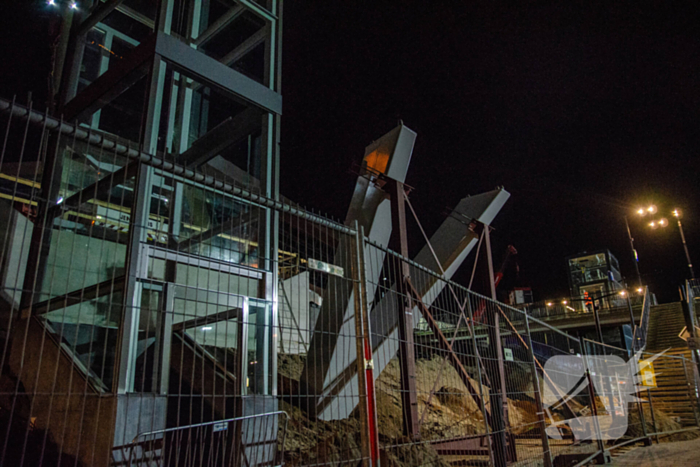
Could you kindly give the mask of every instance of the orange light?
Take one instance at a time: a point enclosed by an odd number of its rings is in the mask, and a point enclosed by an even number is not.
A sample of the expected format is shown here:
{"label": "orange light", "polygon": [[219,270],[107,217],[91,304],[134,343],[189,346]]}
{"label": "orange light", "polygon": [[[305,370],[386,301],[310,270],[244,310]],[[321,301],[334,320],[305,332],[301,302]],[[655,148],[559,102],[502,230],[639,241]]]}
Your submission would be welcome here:
{"label": "orange light", "polygon": [[380,173],[385,173],[388,165],[389,158],[389,154],[385,152],[381,152],[381,148],[373,151],[365,156],[364,160],[366,163],[368,168],[375,172]]}

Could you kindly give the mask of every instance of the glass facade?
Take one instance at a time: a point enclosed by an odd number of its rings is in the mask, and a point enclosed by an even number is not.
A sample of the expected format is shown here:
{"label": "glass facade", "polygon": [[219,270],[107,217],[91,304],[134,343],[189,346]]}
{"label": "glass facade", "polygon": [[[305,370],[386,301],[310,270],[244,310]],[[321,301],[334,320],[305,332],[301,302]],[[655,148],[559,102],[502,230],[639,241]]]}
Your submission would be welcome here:
{"label": "glass facade", "polygon": [[[146,166],[118,151],[64,137],[56,153],[59,182],[54,192],[56,204],[47,223],[50,233],[34,300],[44,326],[68,349],[99,392],[169,394],[171,358],[185,355],[185,347],[229,372],[239,385],[235,395],[272,395],[276,387],[271,365],[274,359],[273,326],[276,272],[271,261],[276,231],[270,210],[157,166]],[[237,95],[237,81],[246,90],[245,80],[278,92],[273,72],[277,65],[274,17],[269,2],[239,3],[229,1],[163,0],[159,2],[123,1],[98,20],[78,38],[76,70],[67,96],[82,127],[91,134],[117,136],[125,147],[151,154],[226,185],[274,195],[277,183],[272,166],[276,163],[275,114],[245,94]],[[191,69],[177,58],[162,58],[154,53],[146,65],[129,68],[138,48],[158,31],[176,38],[212,63],[224,64],[234,79],[204,78],[207,68]]]}

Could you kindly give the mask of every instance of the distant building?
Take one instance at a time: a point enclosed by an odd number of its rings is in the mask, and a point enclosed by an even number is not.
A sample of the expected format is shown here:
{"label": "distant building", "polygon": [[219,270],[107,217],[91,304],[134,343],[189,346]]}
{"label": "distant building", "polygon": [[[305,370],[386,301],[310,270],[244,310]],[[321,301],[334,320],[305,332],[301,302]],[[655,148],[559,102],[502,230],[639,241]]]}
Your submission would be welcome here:
{"label": "distant building", "polygon": [[609,250],[604,249],[591,252],[585,252],[575,255],[566,258],[570,291],[573,299],[584,299],[576,302],[579,306],[585,306],[585,299],[606,296],[623,289],[621,273],[618,260]]}
{"label": "distant building", "polygon": [[529,304],[533,303],[533,295],[531,287],[516,287],[510,291],[508,297],[508,302],[511,306]]}

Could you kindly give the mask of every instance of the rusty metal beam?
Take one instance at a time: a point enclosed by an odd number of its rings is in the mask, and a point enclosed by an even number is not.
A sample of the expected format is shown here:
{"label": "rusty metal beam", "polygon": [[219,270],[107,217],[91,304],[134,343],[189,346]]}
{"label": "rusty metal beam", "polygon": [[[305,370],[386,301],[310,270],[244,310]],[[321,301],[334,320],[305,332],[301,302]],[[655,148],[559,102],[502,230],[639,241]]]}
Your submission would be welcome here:
{"label": "rusty metal beam", "polygon": [[[410,268],[407,262],[400,261],[400,277],[397,281],[400,296],[403,297],[403,303],[399,310],[399,349],[401,376],[401,392],[404,421],[404,432],[414,440],[420,440],[420,428],[418,410],[417,392],[415,378],[416,372],[413,333],[413,319],[412,306],[406,289],[410,284]],[[394,240],[398,240],[400,247],[399,252],[404,258],[408,258],[408,245],[406,228],[405,191],[403,183],[389,178],[386,188],[389,193],[391,202],[392,236]]]}

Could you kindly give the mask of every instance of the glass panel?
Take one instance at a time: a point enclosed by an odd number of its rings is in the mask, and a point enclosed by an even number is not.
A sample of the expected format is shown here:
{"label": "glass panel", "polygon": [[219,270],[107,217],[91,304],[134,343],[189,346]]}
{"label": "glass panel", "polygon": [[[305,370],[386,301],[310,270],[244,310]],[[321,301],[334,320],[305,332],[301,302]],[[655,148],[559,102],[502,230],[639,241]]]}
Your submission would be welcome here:
{"label": "glass panel", "polygon": [[136,82],[100,110],[98,122],[93,122],[92,127],[127,139],[135,143],[140,141],[143,110],[147,85],[147,80],[144,76]]}
{"label": "glass panel", "polygon": [[[192,345],[207,353],[212,361],[221,365],[239,382],[241,381],[238,366],[241,344],[240,340],[241,334],[240,325],[244,301],[242,297],[215,292],[189,288],[178,288],[174,304],[173,327],[178,334],[180,328],[184,333],[185,339]],[[236,386],[235,393],[240,393],[240,386]],[[176,367],[180,362],[172,362]]]}
{"label": "glass panel", "polygon": [[83,370],[97,387],[105,391],[110,391],[112,386],[114,369],[123,304],[123,296],[121,292],[114,293],[46,313],[41,316],[48,328],[70,352],[75,359],[77,366]]}
{"label": "glass panel", "polygon": [[151,8],[149,4],[156,3],[148,1],[125,1],[119,6],[103,20],[104,24],[127,38],[139,43],[151,34],[154,28],[155,8]]}
{"label": "glass panel", "polygon": [[231,1],[219,1],[201,2],[197,0],[176,0],[172,25],[172,34],[207,55],[245,74],[255,80],[262,83],[264,79],[264,65],[265,61],[264,46],[266,21],[243,7]]}
{"label": "glass panel", "polygon": [[81,223],[61,220],[60,228],[55,228],[52,234],[49,254],[47,259],[44,279],[42,283],[41,293],[36,302],[94,285],[106,281],[116,279],[124,274],[126,250],[126,236],[116,232],[110,237],[119,241],[123,238],[123,242],[111,241],[106,238],[99,238],[91,237],[90,233],[100,233],[106,237],[107,229],[88,229]]}
{"label": "glass panel", "polygon": [[135,359],[136,357],[134,384],[134,391],[139,392],[156,392],[159,379],[159,364],[162,323],[162,300],[163,294],[159,287],[148,284],[142,284],[138,337]]}
{"label": "glass panel", "polygon": [[[256,206],[238,201],[231,196],[191,184],[164,177],[158,172],[154,180],[150,210],[148,241],[163,244],[174,250],[217,260],[259,268],[258,249],[263,214],[265,210]],[[175,225],[171,227],[171,218],[175,218]]]}
{"label": "glass panel", "polygon": [[272,377],[271,370],[272,340],[271,307],[268,303],[251,300],[249,305],[247,359],[247,394],[271,394]]}
{"label": "glass panel", "polygon": [[94,27],[86,36],[85,44],[78,86],[78,93],[99,77],[103,72],[102,68],[103,60],[107,60],[107,48],[105,44],[105,32]]}

